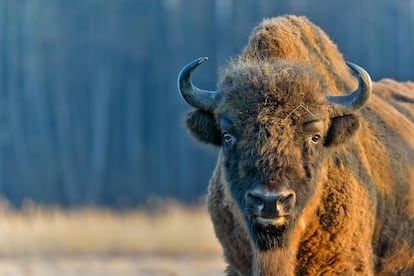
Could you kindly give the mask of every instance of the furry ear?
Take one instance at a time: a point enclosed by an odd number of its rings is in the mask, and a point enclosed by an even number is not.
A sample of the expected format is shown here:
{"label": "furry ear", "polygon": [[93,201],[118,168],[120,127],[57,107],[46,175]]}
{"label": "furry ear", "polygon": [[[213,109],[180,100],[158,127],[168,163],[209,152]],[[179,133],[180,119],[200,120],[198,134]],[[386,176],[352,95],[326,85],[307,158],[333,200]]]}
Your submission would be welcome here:
{"label": "furry ear", "polygon": [[358,119],[355,115],[348,115],[332,118],[331,120],[331,124],[324,144],[326,147],[335,146],[343,143],[349,139],[354,135],[360,124]]}
{"label": "furry ear", "polygon": [[221,134],[213,114],[209,112],[200,110],[196,110],[188,113],[186,120],[186,126],[195,138],[196,138],[202,142],[211,144],[216,145],[221,145]]}

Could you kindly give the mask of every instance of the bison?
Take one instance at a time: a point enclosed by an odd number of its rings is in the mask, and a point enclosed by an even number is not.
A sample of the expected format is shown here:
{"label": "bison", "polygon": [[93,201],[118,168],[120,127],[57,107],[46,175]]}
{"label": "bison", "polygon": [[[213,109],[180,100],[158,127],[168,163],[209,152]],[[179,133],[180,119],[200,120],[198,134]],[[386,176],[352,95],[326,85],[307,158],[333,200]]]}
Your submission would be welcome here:
{"label": "bison", "polygon": [[241,54],[231,59],[220,72],[216,91],[209,91],[198,88],[191,82],[191,74],[206,58],[197,59],[183,68],[178,77],[179,90],[186,101],[195,108],[186,118],[186,127],[200,141],[220,147],[217,164],[209,185],[207,202],[215,232],[223,248],[229,275],[330,275],[334,274],[355,275],[414,275],[414,82],[401,83],[388,79],[372,82],[368,73],[357,65],[346,62],[336,46],[325,33],[306,18],[289,15],[265,20],[255,28],[246,47]]}

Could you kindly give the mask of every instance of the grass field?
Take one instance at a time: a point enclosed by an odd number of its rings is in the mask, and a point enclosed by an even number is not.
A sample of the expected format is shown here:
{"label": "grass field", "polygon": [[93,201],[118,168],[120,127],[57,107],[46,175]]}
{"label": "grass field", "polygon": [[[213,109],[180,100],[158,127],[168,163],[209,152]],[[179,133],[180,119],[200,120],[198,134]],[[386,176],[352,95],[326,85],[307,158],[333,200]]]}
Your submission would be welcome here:
{"label": "grass field", "polygon": [[174,203],[169,203],[150,212],[140,209],[118,212],[109,209],[83,208],[68,210],[41,207],[31,204],[18,211],[9,207],[5,204],[0,204],[0,275],[193,275],[223,275],[224,266],[219,245],[214,235],[211,223],[205,208],[199,206],[187,207]]}

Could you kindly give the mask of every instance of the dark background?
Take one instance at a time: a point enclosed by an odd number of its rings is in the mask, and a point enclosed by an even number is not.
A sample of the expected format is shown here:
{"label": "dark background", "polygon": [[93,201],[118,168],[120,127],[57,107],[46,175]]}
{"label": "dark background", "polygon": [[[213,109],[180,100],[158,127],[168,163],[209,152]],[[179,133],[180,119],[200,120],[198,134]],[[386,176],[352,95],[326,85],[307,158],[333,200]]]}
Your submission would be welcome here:
{"label": "dark background", "polygon": [[194,82],[206,89],[214,89],[217,76],[217,68],[242,50],[253,27],[265,17],[271,17],[287,13],[307,16],[328,33],[348,60],[355,62],[368,70],[374,80],[387,77],[403,80],[414,79],[414,0],[354,0],[342,1],[320,0],[311,1],[197,0],[1,0],[0,5],[0,196],[17,206],[28,200],[40,203],[70,206],[89,204],[118,207],[143,205],[151,198],[175,198],[184,202],[195,202],[206,192],[208,180],[214,167],[217,150],[208,146],[201,146],[189,136],[183,126],[184,114],[191,109],[179,96],[176,86],[176,75],[183,65],[198,56],[209,56],[209,61],[194,73]]}

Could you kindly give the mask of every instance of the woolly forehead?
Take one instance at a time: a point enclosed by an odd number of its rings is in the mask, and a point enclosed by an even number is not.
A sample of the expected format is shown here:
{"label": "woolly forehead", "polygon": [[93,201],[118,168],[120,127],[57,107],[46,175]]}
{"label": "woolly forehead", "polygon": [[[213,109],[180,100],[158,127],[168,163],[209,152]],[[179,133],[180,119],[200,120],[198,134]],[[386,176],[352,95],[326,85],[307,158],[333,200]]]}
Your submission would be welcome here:
{"label": "woolly forehead", "polygon": [[229,116],[234,120],[239,120],[246,123],[254,118],[260,118],[261,124],[267,124],[266,119],[273,123],[278,120],[284,119],[288,117],[296,121],[310,119],[319,119],[323,120],[328,117],[326,94],[326,88],[320,75],[314,72],[310,67],[303,65],[289,65],[284,63],[272,64],[267,63],[255,64],[247,64],[240,62],[235,62],[227,67],[221,74],[222,78],[218,85],[218,90],[223,94],[223,100],[217,110],[218,114]]}

